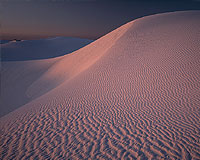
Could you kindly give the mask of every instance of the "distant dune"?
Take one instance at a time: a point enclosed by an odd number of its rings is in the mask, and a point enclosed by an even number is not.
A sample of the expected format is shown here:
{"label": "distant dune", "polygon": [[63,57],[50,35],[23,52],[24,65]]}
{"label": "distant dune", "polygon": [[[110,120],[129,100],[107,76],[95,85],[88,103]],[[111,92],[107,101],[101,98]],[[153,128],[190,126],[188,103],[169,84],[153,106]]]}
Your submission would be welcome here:
{"label": "distant dune", "polygon": [[[200,159],[200,59],[200,11],[188,11],[159,14],[138,19],[124,25],[83,48],[70,54],[58,58],[36,61],[16,62],[14,71],[4,77],[4,71],[2,77],[6,84],[6,79],[16,81],[16,84],[23,83],[23,94],[34,99],[12,112],[0,118],[1,137],[0,142],[0,151],[1,159],[126,159]],[[35,64],[37,68],[32,69],[31,63]],[[30,78],[28,71],[32,73]]]}
{"label": "distant dune", "polygon": [[10,40],[0,40],[0,44],[5,44],[10,42]]}
{"label": "distant dune", "polygon": [[29,60],[44,59],[51,58],[64,55],[72,52],[79,49],[84,46],[92,42],[93,40],[77,38],[65,37],[59,37],[55,38],[44,39],[34,40],[14,41],[10,41],[9,43],[5,43],[5,40],[1,42],[5,44],[1,44],[1,60],[4,61],[20,61]]}

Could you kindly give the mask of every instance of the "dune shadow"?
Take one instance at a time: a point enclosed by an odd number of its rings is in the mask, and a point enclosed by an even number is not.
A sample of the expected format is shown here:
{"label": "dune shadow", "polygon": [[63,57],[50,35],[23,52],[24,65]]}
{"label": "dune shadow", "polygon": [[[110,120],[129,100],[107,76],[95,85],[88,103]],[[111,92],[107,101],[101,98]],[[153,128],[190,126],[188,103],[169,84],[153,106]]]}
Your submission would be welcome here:
{"label": "dune shadow", "polygon": [[65,55],[79,49],[92,42],[92,40],[86,39],[75,38],[67,37],[58,37],[54,38],[46,39],[33,40],[15,41],[11,41],[6,43],[2,43],[1,46],[1,61],[16,61],[35,60],[52,58]]}

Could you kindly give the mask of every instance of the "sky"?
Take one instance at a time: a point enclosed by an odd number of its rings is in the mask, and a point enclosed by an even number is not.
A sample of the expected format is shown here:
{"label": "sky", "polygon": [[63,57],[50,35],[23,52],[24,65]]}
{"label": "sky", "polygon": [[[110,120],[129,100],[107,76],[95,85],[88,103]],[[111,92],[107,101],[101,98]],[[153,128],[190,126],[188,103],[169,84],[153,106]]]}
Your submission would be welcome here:
{"label": "sky", "polygon": [[84,38],[91,39],[96,39],[115,29],[124,24],[137,18],[158,13],[183,10],[200,10],[200,0],[0,0],[0,10],[1,38],[2,40],[19,39],[38,39],[48,37],[55,37],[59,36]]}

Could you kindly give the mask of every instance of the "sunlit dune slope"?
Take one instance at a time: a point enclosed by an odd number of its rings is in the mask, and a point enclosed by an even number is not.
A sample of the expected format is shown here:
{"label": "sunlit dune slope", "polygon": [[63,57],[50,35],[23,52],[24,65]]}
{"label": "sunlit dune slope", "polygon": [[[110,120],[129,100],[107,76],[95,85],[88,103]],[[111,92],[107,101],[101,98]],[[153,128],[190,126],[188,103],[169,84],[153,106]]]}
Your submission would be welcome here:
{"label": "sunlit dune slope", "polygon": [[164,159],[200,159],[200,54],[200,11],[188,11],[161,14],[145,17],[131,22],[117,29],[85,47],[71,54],[62,57],[49,67],[47,71],[40,75],[27,89],[27,95],[39,97],[0,119],[1,137],[0,143],[1,149],[1,159],[69,159]]}

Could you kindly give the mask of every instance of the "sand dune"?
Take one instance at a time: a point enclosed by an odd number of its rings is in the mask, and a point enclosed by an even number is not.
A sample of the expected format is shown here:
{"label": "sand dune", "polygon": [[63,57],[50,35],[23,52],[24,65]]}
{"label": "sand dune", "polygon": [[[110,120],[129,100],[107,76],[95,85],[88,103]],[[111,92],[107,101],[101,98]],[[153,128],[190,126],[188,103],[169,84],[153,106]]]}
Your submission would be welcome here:
{"label": "sand dune", "polygon": [[51,58],[64,55],[72,52],[79,49],[84,46],[92,42],[92,40],[86,39],[77,38],[65,37],[56,37],[58,38],[53,38],[34,40],[15,41],[11,41],[8,43],[1,44],[1,60],[4,61],[22,61],[29,60],[44,59]]}
{"label": "sand dune", "polygon": [[0,40],[0,44],[5,44],[10,42],[10,40]]}
{"label": "sand dune", "polygon": [[1,89],[0,104],[0,108],[1,112],[0,113],[0,117],[16,109],[32,100],[38,96],[36,95],[32,96],[32,95],[27,94],[27,90],[30,86],[33,83],[47,71],[51,66],[61,58],[52,58],[54,59],[44,60],[27,61],[7,62],[2,62],[1,65]]}
{"label": "sand dune", "polygon": [[[44,72],[37,76],[27,88],[26,93],[32,97],[38,97],[34,100],[29,102],[13,112],[6,115],[0,119],[1,136],[0,145],[1,159],[200,159],[200,83],[200,11],[190,11],[186,12],[175,12],[150,16],[135,20],[117,29],[85,47],[71,54],[55,59],[43,61],[52,65],[41,66]],[[23,82],[28,84],[29,80]]]}
{"label": "sand dune", "polygon": [[[2,67],[1,74],[1,85],[0,108],[1,112],[0,113],[0,117],[12,111],[34,99],[42,94],[37,93],[33,93],[29,94],[28,88],[34,83],[40,79],[43,75],[53,64],[61,58],[52,58],[48,60],[33,60],[36,59],[40,59],[61,56],[59,55],[67,54],[84,46],[92,42],[92,40],[76,38],[62,37],[56,37],[58,38],[53,38],[37,40],[13,41],[3,44],[1,44],[1,50],[2,60],[1,69]],[[41,93],[43,94],[56,86],[48,87],[47,86],[51,86],[49,81],[47,84],[45,80],[45,85],[41,86],[46,89]],[[24,61],[28,59],[30,61]],[[10,62],[4,62],[8,60]]]}

